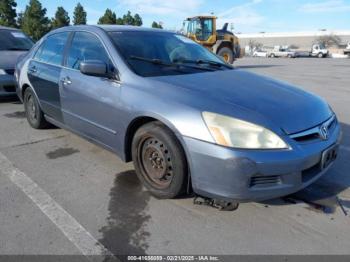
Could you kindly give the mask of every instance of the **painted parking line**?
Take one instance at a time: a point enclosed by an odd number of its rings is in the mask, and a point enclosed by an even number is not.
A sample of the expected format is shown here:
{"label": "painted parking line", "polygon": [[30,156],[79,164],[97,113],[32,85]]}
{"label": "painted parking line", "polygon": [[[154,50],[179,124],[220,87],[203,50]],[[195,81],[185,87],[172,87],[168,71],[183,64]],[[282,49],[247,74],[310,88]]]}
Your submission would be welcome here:
{"label": "painted parking line", "polygon": [[22,190],[35,204],[62,232],[80,251],[84,255],[88,257],[91,256],[109,256],[113,257],[112,253],[108,250],[97,240],[62,207],[56,202],[42,189],[24,173],[18,169],[0,152],[0,172],[8,176],[10,180]]}

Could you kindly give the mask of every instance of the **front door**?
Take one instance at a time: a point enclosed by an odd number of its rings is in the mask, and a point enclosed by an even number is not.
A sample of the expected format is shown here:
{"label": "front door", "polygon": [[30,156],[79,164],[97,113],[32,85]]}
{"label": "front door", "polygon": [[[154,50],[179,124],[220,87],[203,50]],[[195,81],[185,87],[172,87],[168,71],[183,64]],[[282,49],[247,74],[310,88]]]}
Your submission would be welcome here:
{"label": "front door", "polygon": [[72,41],[68,50],[65,66],[61,73],[61,79],[60,90],[62,102],[62,109],[65,124],[69,127],[83,135],[108,147],[115,151],[120,148],[119,139],[117,139],[119,118],[120,112],[118,108],[120,98],[121,86],[114,80],[101,77],[90,76],[82,74],[79,69],[81,62],[89,60],[98,60],[106,63],[111,72],[116,71],[104,46],[99,38],[92,33],[84,32],[75,32]]}

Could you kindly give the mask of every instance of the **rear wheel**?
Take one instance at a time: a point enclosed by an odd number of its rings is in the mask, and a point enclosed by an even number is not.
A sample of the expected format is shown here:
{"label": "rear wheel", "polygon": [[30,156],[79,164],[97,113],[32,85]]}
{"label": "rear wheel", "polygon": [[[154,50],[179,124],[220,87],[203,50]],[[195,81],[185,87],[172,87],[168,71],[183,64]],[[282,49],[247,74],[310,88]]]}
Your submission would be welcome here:
{"label": "rear wheel", "polygon": [[318,56],[318,58],[323,58],[323,54],[321,53],[319,53]]}
{"label": "rear wheel", "polygon": [[135,134],[132,144],[132,156],[136,172],[138,177],[145,187],[155,196],[159,198],[173,198],[180,195],[186,191],[187,175],[187,165],[186,158],[180,143],[172,132],[172,131],[159,122],[152,122],[141,127]]}
{"label": "rear wheel", "polygon": [[273,53],[271,54],[270,55],[271,58],[275,58],[275,54]]}
{"label": "rear wheel", "polygon": [[45,128],[49,126],[48,122],[45,120],[43,111],[42,111],[35,95],[33,91],[29,88],[28,87],[25,91],[24,96],[24,106],[27,119],[27,120],[31,127],[35,128],[36,129],[41,129]]}
{"label": "rear wheel", "polygon": [[233,50],[227,47],[224,47],[220,49],[217,54],[222,57],[225,61],[226,62],[232,64],[234,61],[234,54]]}

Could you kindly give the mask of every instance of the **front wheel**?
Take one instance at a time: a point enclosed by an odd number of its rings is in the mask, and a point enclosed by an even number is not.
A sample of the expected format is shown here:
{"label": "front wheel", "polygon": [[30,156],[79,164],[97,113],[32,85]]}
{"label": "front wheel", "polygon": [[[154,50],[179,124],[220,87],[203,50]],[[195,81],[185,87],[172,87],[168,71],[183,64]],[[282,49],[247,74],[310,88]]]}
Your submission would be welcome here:
{"label": "front wheel", "polygon": [[325,56],[321,53],[319,53],[318,56],[318,58],[323,58]]}
{"label": "front wheel", "polygon": [[234,54],[233,50],[227,47],[224,47],[220,49],[217,54],[223,58],[226,63],[232,64],[234,61]]}
{"label": "front wheel", "polygon": [[163,199],[174,198],[185,192],[187,183],[187,175],[188,171],[186,158],[184,152],[180,143],[170,129],[159,122],[152,122],[141,127],[136,133],[133,139],[132,146],[132,156],[137,176],[146,188],[155,196]]}

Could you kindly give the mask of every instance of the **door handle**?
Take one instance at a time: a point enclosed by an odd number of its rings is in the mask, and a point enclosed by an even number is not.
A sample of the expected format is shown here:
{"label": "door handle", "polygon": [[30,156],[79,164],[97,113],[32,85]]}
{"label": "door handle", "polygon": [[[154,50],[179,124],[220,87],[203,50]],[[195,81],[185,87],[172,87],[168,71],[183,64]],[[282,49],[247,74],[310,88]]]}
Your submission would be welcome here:
{"label": "door handle", "polygon": [[72,83],[71,79],[69,77],[65,77],[61,79],[61,83],[65,86],[73,84]]}

